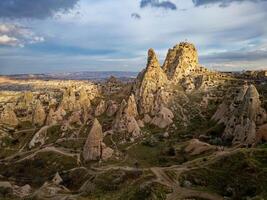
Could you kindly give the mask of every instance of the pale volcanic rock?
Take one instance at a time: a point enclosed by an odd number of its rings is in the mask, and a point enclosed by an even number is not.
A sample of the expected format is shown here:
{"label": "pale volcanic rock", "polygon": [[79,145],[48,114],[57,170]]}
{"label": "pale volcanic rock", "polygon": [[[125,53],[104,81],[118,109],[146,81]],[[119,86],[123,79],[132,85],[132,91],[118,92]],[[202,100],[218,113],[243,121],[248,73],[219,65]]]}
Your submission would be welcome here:
{"label": "pale volcanic rock", "polygon": [[97,106],[95,110],[95,116],[99,116],[105,113],[106,112],[107,106],[106,102],[102,99],[101,100]]}
{"label": "pale volcanic rock", "polygon": [[68,120],[68,123],[71,124],[82,125],[81,116],[81,111],[76,111],[72,113]]}
{"label": "pale volcanic rock", "polygon": [[103,143],[102,144],[102,152],[101,156],[102,160],[107,160],[112,157],[112,156],[114,152],[114,150],[112,148],[108,147]]}
{"label": "pale volcanic rock", "polygon": [[56,124],[61,123],[64,119],[65,114],[66,116],[66,111],[61,107],[59,107],[55,112],[53,108],[50,108],[47,118],[46,123],[48,125]]}
{"label": "pale volcanic rock", "polygon": [[124,111],[128,116],[137,117],[138,115],[137,107],[134,94],[131,94],[129,98],[128,97],[127,106]]}
{"label": "pale volcanic rock", "polygon": [[171,49],[170,48],[167,55],[163,66],[163,68],[169,79],[175,81],[173,82],[177,82],[182,78],[195,72],[198,67],[198,55],[196,47],[192,44],[187,42],[181,42],[181,43],[175,46]]}
{"label": "pale volcanic rock", "polygon": [[63,182],[63,180],[59,174],[58,171],[53,178],[52,181],[54,184],[58,185]]}
{"label": "pale volcanic rock", "polygon": [[[134,116],[129,115],[129,114],[126,110],[128,109],[128,105],[124,99],[121,103],[119,110],[117,111],[115,119],[113,123],[113,130],[114,130],[121,133],[124,132],[124,133],[128,133],[133,137],[137,137],[141,135],[141,131],[136,120]],[[132,114],[131,111],[130,114]]]}
{"label": "pale volcanic rock", "polygon": [[46,118],[46,114],[43,106],[42,105],[41,101],[39,100],[37,100],[34,108],[33,115],[33,124],[40,126],[42,126],[44,123]]}
{"label": "pale volcanic rock", "polygon": [[163,106],[161,106],[161,109],[159,111],[152,120],[151,123],[152,124],[158,126],[160,128],[165,128],[172,124],[173,122],[174,115],[173,114],[171,110]]}
{"label": "pale volcanic rock", "polygon": [[151,122],[152,118],[147,114],[145,114],[143,120],[143,122],[147,124]]}
{"label": "pale volcanic rock", "polygon": [[137,101],[138,107],[140,114],[144,114],[149,113],[154,109],[154,104],[156,96],[157,91],[161,88],[165,86],[168,80],[166,75],[160,65],[155,53],[153,49],[149,49],[148,54],[147,66],[145,70],[138,75],[137,80],[135,87],[136,87],[135,92],[136,90],[135,96]]}
{"label": "pale volcanic rock", "polygon": [[190,155],[193,156],[198,155],[209,152],[216,150],[216,147],[204,142],[202,142],[197,139],[194,139],[190,140],[188,144],[185,148],[184,151]]}
{"label": "pale volcanic rock", "polygon": [[127,132],[132,134],[130,135],[135,138],[140,136],[141,134],[141,130],[138,124],[138,123],[133,116],[128,116],[127,119]]}
{"label": "pale volcanic rock", "polygon": [[3,112],[1,113],[0,118],[0,123],[10,126],[15,127],[19,124],[19,122],[15,113],[13,109],[12,110],[12,106],[8,104],[9,105],[6,105]]}
{"label": "pale volcanic rock", "polygon": [[62,100],[60,103],[59,108],[60,108],[66,111],[66,112],[70,112],[75,110],[79,110],[80,108],[79,109],[79,105],[76,101],[76,98],[75,93],[73,89],[73,88],[70,87],[65,90],[64,89]]}
{"label": "pale volcanic rock", "polygon": [[262,142],[260,141],[264,141],[267,142],[267,124],[263,124],[265,125],[260,126],[258,130],[257,131],[256,136],[257,134],[256,138],[257,136],[257,143]]}
{"label": "pale volcanic rock", "polygon": [[261,107],[261,103],[260,101],[258,92],[254,85],[249,85],[251,86],[244,85],[236,95],[236,97],[230,103],[226,101],[222,103],[219,107],[217,111],[212,118],[219,123],[224,123],[226,127],[223,133],[223,138],[225,139],[232,140],[232,143],[240,143],[250,145],[256,143],[256,130],[257,126],[263,124],[266,120],[266,114],[265,110]]}
{"label": "pale volcanic rock", "polygon": [[83,148],[83,157],[85,161],[97,160],[101,159],[102,147],[103,136],[102,127],[98,120],[95,118],[91,129],[89,133],[85,144]]}
{"label": "pale volcanic rock", "polygon": [[109,118],[110,117],[114,116],[118,109],[118,105],[117,102],[113,101],[114,100],[109,100],[107,103],[107,107],[106,114]]}
{"label": "pale volcanic rock", "polygon": [[34,147],[38,144],[41,146],[45,144],[47,134],[47,130],[52,126],[44,126],[36,133],[35,134],[29,144],[29,147],[30,149]]}
{"label": "pale volcanic rock", "polygon": [[79,103],[83,113],[83,118],[85,122],[87,120],[89,116],[89,112],[91,108],[91,102],[89,97],[87,93],[85,88],[83,87],[80,91]]}

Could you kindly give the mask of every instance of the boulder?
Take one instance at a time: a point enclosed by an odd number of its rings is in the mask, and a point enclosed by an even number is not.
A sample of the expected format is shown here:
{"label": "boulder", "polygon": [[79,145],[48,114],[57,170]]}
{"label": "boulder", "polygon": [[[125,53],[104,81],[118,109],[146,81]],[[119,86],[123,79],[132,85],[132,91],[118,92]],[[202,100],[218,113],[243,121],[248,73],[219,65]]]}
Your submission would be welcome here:
{"label": "boulder", "polygon": [[174,116],[171,110],[163,106],[161,106],[161,109],[159,111],[152,120],[151,123],[152,124],[159,127],[160,128],[165,128],[172,124],[173,122],[173,120]]}
{"label": "boulder", "polygon": [[209,152],[216,150],[216,147],[204,142],[202,142],[197,139],[192,139],[192,141],[191,139],[185,148],[184,151],[188,154],[192,156],[194,156]]}

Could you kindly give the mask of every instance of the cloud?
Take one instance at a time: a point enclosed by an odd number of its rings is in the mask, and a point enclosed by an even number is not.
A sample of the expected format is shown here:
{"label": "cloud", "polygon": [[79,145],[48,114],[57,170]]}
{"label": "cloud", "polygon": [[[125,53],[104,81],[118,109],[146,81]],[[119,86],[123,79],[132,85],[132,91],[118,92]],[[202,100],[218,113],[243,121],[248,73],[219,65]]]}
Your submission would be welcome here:
{"label": "cloud", "polygon": [[226,7],[230,5],[231,3],[236,2],[241,2],[239,3],[246,2],[256,2],[267,1],[267,0],[192,0],[195,6],[203,6],[211,4],[219,4],[220,7]]}
{"label": "cloud", "polygon": [[42,19],[53,16],[55,14],[59,12],[67,12],[74,8],[74,7],[78,1],[79,0],[1,0],[0,3],[0,17],[5,18],[9,18],[13,19],[20,18],[33,18]]}
{"label": "cloud", "polygon": [[140,4],[140,8],[151,7],[158,8],[162,8],[172,10],[176,10],[177,8],[175,4],[170,1],[166,1],[152,0],[141,0]]}
{"label": "cloud", "polygon": [[141,18],[140,14],[136,13],[132,13],[131,16],[133,19],[138,19],[136,20],[140,19],[141,19]]}
{"label": "cloud", "polygon": [[26,44],[30,44],[34,43],[43,42],[44,40],[44,38],[36,35],[36,34],[32,32],[30,28],[25,27],[14,24],[0,24],[0,46],[11,46],[15,47],[16,46],[22,47]]}

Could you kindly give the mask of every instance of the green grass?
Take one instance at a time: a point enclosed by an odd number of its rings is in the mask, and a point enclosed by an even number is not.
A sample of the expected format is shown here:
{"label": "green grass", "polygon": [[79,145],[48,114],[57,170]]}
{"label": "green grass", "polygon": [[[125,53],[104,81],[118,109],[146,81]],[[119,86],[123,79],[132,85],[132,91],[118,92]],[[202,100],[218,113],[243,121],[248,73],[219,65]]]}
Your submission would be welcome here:
{"label": "green grass", "polygon": [[7,178],[13,177],[19,182],[25,184],[27,183],[33,185],[41,185],[47,180],[52,178],[56,172],[59,172],[63,170],[67,170],[76,167],[76,159],[52,152],[43,152],[37,154],[34,159],[30,159],[22,161],[18,163],[0,164],[0,174]]}
{"label": "green grass", "polygon": [[249,197],[259,196],[263,196],[267,194],[267,158],[266,160],[267,150],[265,149],[242,149],[230,155],[224,156],[212,163],[208,164],[208,167],[203,167],[183,173],[180,181],[189,180],[195,187],[199,188],[205,188],[210,191],[215,192],[221,195],[231,197],[231,199],[245,199]]}

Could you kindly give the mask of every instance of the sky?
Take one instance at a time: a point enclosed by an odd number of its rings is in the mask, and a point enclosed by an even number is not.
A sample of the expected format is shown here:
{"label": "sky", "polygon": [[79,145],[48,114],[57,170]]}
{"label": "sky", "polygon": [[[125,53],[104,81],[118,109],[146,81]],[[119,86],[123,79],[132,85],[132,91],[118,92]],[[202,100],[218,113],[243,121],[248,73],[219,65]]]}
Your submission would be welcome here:
{"label": "sky", "polygon": [[0,0],[0,74],[45,73],[90,71],[141,71],[146,65],[147,49],[154,48],[161,62],[163,62],[169,48],[182,41],[188,41],[194,43],[198,50],[200,63],[209,68],[224,71],[231,71],[267,69],[267,0],[137,0]]}

